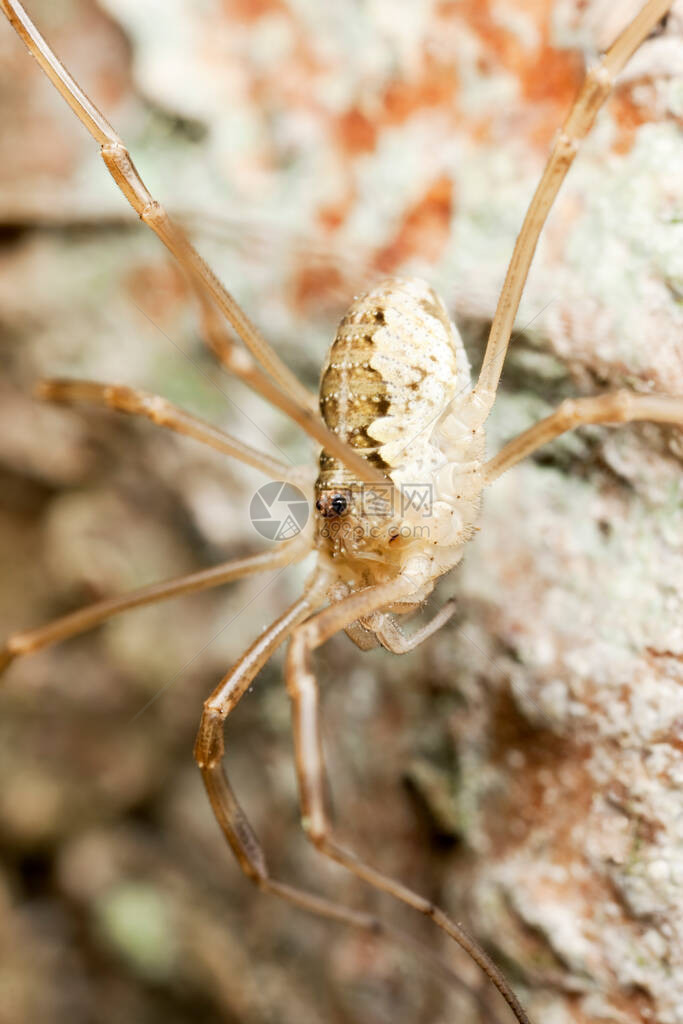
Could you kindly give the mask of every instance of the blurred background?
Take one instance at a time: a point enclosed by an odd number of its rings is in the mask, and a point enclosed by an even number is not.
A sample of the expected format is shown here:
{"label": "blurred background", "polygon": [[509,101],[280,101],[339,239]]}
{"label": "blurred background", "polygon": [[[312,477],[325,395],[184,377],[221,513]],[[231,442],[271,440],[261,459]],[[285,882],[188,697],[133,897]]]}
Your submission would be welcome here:
{"label": "blurred background", "polygon": [[[508,975],[536,1020],[683,1023],[683,804],[680,753],[683,731],[683,524],[680,432],[640,424],[618,430],[592,428],[560,440],[505,477],[487,495],[480,533],[427,610],[456,595],[457,618],[427,644],[408,656],[358,652],[343,635],[318,654],[338,832],[369,860],[444,906],[475,933]],[[336,325],[351,297],[386,274],[421,274],[441,292],[462,331],[476,369],[514,239],[552,139],[590,62],[639,5],[598,0],[467,0],[317,3],[312,0],[30,0],[29,10],[60,56],[125,139],[148,187],[177,217],[284,359],[313,389]],[[202,701],[246,645],[300,592],[306,565],[123,615],[85,636],[12,664],[0,694],[0,1022],[369,1024],[504,1021],[507,1013],[473,966],[420,918],[367,890],[311,851],[299,828],[286,696],[277,656],[231,717],[225,734],[230,771],[276,876],[383,915],[458,970],[461,988],[409,951],[306,915],[254,890],[238,869],[211,815],[191,752]],[[139,386],[165,396],[275,456],[310,461],[315,453],[296,428],[216,367],[200,342],[195,307],[183,277],[115,190],[91,141],[4,22],[0,26],[0,636],[37,625],[89,602],[264,547],[247,514],[260,475],[144,422],[88,409],[53,409],[31,397],[37,378],[60,374]],[[491,427],[491,451],[570,395],[621,386],[683,393],[682,5],[662,29],[632,60],[570,174],[536,257]]]}

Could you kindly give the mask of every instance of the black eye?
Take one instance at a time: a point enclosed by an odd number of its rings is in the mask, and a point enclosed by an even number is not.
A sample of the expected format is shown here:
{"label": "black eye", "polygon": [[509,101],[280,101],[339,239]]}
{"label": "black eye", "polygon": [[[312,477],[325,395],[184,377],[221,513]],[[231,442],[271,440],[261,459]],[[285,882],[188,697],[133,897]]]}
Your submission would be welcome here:
{"label": "black eye", "polygon": [[347,501],[345,497],[341,495],[335,495],[331,501],[331,508],[335,515],[340,516],[347,510]]}

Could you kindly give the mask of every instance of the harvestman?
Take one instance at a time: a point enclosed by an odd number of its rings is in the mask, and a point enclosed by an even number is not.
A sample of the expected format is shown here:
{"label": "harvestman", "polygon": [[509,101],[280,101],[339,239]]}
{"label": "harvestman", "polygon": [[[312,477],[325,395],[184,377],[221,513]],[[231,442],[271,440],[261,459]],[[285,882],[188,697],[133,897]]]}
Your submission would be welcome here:
{"label": "harvestman", "polygon": [[[260,887],[313,912],[376,931],[377,919],[271,879],[259,844],[231,788],[223,766],[223,722],[278,646],[289,638],[285,680],[292,703],[294,738],[303,827],[314,847],[361,878],[428,916],[471,955],[503,995],[520,1023],[530,1020],[501,972],[471,938],[441,910],[400,883],[369,866],[338,843],[327,816],[317,683],[311,653],[341,629],[363,650],[378,643],[398,654],[413,649],[447,621],[453,610],[448,604],[425,626],[407,637],[396,618],[421,606],[439,578],[458,563],[476,522],[483,489],[509,468],[553,438],[580,425],[645,420],[683,425],[683,398],[621,392],[564,401],[555,412],[507,444],[496,456],[486,462],[484,424],[493,404],[522,291],[541,229],[580,144],[625,63],[667,12],[671,0],[649,0],[587,76],[558,135],[516,242],[492,324],[479,378],[473,387],[462,343],[439,297],[422,281],[391,279],[355,300],[342,321],[322,374],[319,419],[313,398],[291,373],[144,185],[123,142],[54,55],[18,1],[0,0],[5,14],[39,64],[100,147],[107,169],[140,218],[154,231],[190,276],[200,300],[205,338],[222,364],[297,422],[323,448],[315,491],[316,514],[309,530],[271,552],[253,555],[94,604],[38,629],[12,636],[0,653],[0,670],[16,658],[81,632],[119,612],[299,561],[315,548],[317,562],[301,597],[254,642],[205,702],[194,752],[217,820],[244,873]],[[294,471],[157,397],[129,388],[82,381],[48,380],[41,384],[42,397],[61,402],[86,401],[138,415],[192,437],[263,471],[269,478],[296,481],[310,491],[308,472]],[[418,527],[419,510],[403,497],[415,480],[431,486],[434,501],[428,531]],[[252,354],[235,347],[221,312]]]}

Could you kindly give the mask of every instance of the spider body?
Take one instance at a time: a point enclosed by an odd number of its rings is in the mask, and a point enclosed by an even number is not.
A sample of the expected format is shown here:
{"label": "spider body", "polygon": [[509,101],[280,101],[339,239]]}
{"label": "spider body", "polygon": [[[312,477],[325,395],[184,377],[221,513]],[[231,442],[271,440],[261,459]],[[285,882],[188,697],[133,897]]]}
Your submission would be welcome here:
{"label": "spider body", "polygon": [[[224,366],[286,413],[322,447],[315,497],[316,521],[297,538],[252,555],[99,602],[39,628],[11,636],[0,653],[0,669],[18,657],[85,630],[125,610],[290,564],[316,550],[316,563],[302,595],[253,642],[204,703],[194,753],[216,819],[244,874],[261,888],[315,914],[376,932],[383,930],[378,919],[272,877],[265,854],[231,786],[224,762],[224,724],[260,670],[282,643],[288,641],[285,675],[290,698],[302,825],[314,847],[362,880],[422,913],[465,950],[494,983],[520,1024],[530,1020],[501,971],[461,926],[428,899],[363,861],[339,841],[327,807],[325,763],[313,653],[342,629],[363,649],[379,642],[397,654],[413,649],[447,621],[453,611],[449,604],[410,637],[402,633],[393,617],[419,608],[442,575],[457,564],[475,528],[482,491],[500,475],[553,438],[582,424],[646,421],[683,425],[683,399],[679,396],[616,392],[571,400],[509,442],[486,462],[484,425],[494,403],[514,321],[539,234],[563,180],[617,74],[670,7],[667,0],[648,0],[587,76],[557,136],[515,244],[492,324],[479,376],[472,386],[462,342],[442,303],[429,286],[418,280],[390,279],[354,301],[339,328],[322,375],[319,419],[313,398],[283,362],[145,186],[121,138],[60,63],[18,0],[0,0],[6,16],[97,144],[111,176],[139,216],[184,268],[201,299],[203,334]],[[160,399],[137,390],[87,381],[55,380],[43,383],[42,396],[56,401],[96,403],[143,417],[202,442],[265,473],[271,479],[311,479]],[[238,350],[220,315],[227,320],[252,355]]]}
{"label": "spider body", "polygon": [[334,563],[333,571],[354,589],[378,583],[409,570],[420,596],[409,604],[413,608],[431,591],[434,581],[457,562],[478,514],[481,481],[478,475],[484,455],[484,427],[471,425],[469,365],[462,341],[442,301],[425,281],[395,278],[384,281],[354,301],[340,324],[321,375],[320,406],[326,425],[370,463],[386,473],[386,483],[370,484],[356,478],[338,458],[323,449],[316,486],[317,544],[322,556]]}

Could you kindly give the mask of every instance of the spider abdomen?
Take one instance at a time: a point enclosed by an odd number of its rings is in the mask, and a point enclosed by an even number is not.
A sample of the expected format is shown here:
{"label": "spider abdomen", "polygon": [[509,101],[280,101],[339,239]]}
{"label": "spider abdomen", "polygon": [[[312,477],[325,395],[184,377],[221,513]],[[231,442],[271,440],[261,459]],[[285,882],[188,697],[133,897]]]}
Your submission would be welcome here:
{"label": "spider abdomen", "polygon": [[[419,279],[389,279],[354,300],[340,324],[321,377],[320,410],[327,425],[369,461],[396,479],[393,473],[417,462],[432,462],[437,452],[429,452],[432,426],[460,388],[469,381],[469,367],[458,332],[450,320],[445,305],[429,285]],[[354,484],[347,469],[335,458],[323,450],[320,460],[319,489]]]}

